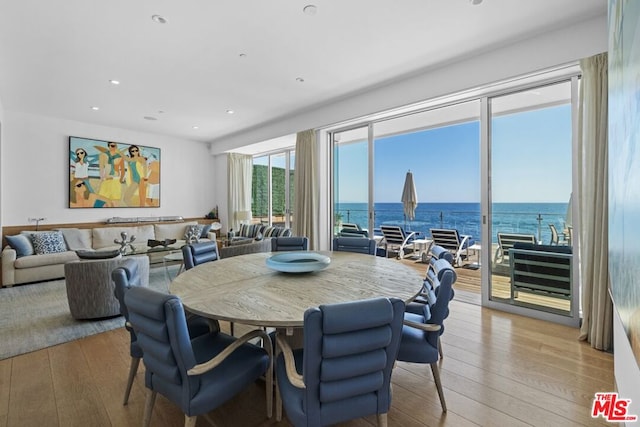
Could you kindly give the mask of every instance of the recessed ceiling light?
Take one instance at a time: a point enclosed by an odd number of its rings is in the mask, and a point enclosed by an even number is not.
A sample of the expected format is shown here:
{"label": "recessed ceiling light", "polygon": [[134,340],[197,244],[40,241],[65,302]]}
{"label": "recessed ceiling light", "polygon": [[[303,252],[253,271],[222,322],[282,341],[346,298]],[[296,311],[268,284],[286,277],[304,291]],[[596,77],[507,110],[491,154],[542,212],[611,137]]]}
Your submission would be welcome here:
{"label": "recessed ceiling light", "polygon": [[158,110],[159,115],[160,114],[164,114],[166,112],[163,110]]}
{"label": "recessed ceiling light", "polygon": [[243,53],[240,53],[239,56],[240,58],[244,58],[247,57],[247,54]]}
{"label": "recessed ceiling light", "polygon": [[168,20],[162,16],[160,15],[154,15],[150,18],[155,22],[160,24],[164,24],[168,23]]}
{"label": "recessed ceiling light", "polygon": [[108,81],[113,85],[119,85],[120,83],[120,81],[116,80],[112,80],[114,79]]}
{"label": "recessed ceiling light", "polygon": [[229,109],[225,111],[227,112],[225,113],[229,114],[233,114],[236,112],[233,110]]}
{"label": "recessed ceiling light", "polygon": [[156,121],[157,119],[156,117],[150,116],[144,116],[143,118],[146,120],[152,121]]}
{"label": "recessed ceiling light", "polygon": [[482,3],[484,1],[482,0],[469,0],[469,2],[473,5],[478,5]]}
{"label": "recessed ceiling light", "polygon": [[99,109],[99,107],[95,106],[91,106],[91,108],[90,106],[91,110],[98,111]]}
{"label": "recessed ceiling light", "polygon": [[193,125],[192,129],[196,130],[200,128],[198,126],[194,126]]}
{"label": "recessed ceiling light", "polygon": [[297,77],[296,80],[296,82],[303,83],[305,80],[301,77]]}
{"label": "recessed ceiling light", "polygon": [[303,13],[304,13],[311,16],[316,15],[317,11],[317,7],[316,6],[311,4],[312,5],[308,5],[303,8]]}

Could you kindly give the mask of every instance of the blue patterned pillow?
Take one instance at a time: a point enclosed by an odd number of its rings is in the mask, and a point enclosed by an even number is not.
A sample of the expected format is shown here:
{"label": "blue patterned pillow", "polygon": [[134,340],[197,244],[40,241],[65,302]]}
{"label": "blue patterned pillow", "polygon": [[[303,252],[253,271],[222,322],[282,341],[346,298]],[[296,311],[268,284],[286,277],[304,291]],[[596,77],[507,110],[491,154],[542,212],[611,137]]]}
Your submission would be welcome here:
{"label": "blue patterned pillow", "polygon": [[44,232],[31,234],[31,239],[33,244],[34,250],[37,255],[43,254],[64,252],[67,251],[66,245],[62,233],[59,231],[52,231],[50,232]]}

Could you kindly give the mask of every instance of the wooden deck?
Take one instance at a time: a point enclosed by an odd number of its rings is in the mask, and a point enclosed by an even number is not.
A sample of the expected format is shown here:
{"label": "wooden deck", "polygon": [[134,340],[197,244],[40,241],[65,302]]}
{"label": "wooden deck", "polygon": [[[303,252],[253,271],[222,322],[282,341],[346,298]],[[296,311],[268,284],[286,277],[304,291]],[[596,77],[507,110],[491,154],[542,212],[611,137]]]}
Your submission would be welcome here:
{"label": "wooden deck", "polygon": [[[455,268],[457,279],[454,287],[456,291],[456,298],[469,303],[481,304],[481,268],[471,268],[472,262],[466,262],[461,266]],[[570,312],[570,301],[563,299],[525,292],[520,291],[515,301],[518,304],[525,304],[529,306],[537,306],[543,310],[548,309],[558,312]],[[492,298],[510,304],[510,277],[499,274],[492,274]],[[407,257],[399,261],[425,274],[427,265],[419,260],[412,259],[411,257]],[[472,257],[471,261],[475,261],[475,257]]]}

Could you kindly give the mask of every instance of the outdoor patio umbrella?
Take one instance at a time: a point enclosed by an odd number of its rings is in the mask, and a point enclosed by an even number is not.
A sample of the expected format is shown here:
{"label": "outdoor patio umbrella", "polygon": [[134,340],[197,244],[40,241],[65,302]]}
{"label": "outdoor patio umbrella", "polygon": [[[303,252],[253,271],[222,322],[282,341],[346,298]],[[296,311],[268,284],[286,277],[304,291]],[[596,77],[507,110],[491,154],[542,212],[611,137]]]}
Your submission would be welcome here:
{"label": "outdoor patio umbrella", "polygon": [[406,175],[403,190],[401,201],[403,203],[403,207],[405,220],[405,229],[406,227],[406,220],[409,219],[409,222],[415,218],[415,210],[417,206],[418,202],[417,195],[412,172],[409,170]]}
{"label": "outdoor patio umbrella", "polygon": [[573,200],[572,193],[571,193],[567,208],[566,214],[565,217],[565,226],[572,226],[572,210]]}

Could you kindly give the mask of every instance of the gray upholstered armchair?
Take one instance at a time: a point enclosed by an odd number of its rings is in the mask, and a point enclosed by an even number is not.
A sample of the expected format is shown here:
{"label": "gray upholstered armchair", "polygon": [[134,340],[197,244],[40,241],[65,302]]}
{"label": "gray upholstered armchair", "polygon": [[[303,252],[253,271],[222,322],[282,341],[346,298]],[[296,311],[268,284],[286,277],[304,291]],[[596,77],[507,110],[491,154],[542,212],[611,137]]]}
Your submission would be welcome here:
{"label": "gray upholstered armchair", "polygon": [[308,309],[304,316],[304,349],[292,351],[282,335],[277,335],[278,344],[283,351],[277,361],[277,419],[281,419],[281,403],[283,402],[289,420],[296,426],[324,426],[370,415],[377,414],[379,426],[386,426],[386,415],[391,403],[390,383],[393,365],[397,354],[402,326],[404,303],[398,299],[378,298],[330,305]]}
{"label": "gray upholstered armchair", "polygon": [[118,257],[109,259],[89,260],[79,260],[67,262],[64,266],[67,297],[71,314],[76,319],[88,319],[108,317],[120,315],[120,305],[114,293],[114,285],[112,281],[111,272],[118,267],[126,260],[130,263],[135,263],[140,286],[148,286],[149,280],[149,260],[146,255],[140,256]]}

